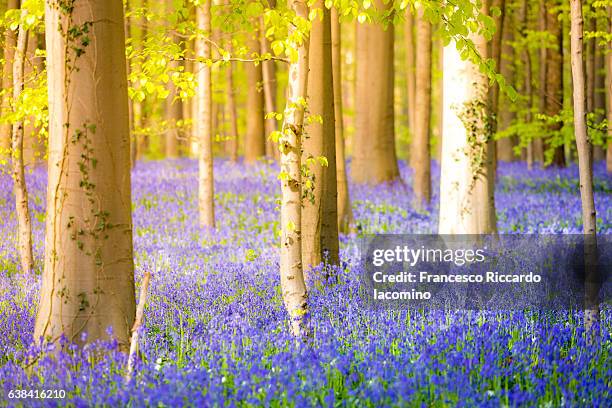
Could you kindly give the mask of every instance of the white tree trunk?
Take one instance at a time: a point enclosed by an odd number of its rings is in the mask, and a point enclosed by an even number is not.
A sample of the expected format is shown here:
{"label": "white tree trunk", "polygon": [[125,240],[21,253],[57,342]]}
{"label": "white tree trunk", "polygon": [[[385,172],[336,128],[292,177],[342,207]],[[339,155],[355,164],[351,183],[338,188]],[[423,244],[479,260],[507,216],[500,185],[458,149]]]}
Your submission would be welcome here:
{"label": "white tree trunk", "polygon": [[[493,181],[492,141],[486,130],[485,122],[487,115],[487,90],[488,80],[472,62],[462,60],[453,41],[444,50],[444,72],[443,87],[444,101],[441,170],[439,234],[483,234],[496,232]],[[477,46],[483,43],[481,38],[474,39]],[[475,112],[468,115],[468,111]]]}
{"label": "white tree trunk", "polygon": [[[307,334],[307,314],[308,310],[306,285],[304,280],[301,247],[301,214],[302,202],[301,157],[301,140],[303,135],[304,121],[304,105],[306,97],[308,76],[308,68],[309,38],[304,38],[303,43],[299,46],[297,61],[292,62],[289,69],[289,77],[287,103],[280,145],[281,187],[282,194],[281,209],[281,225],[282,231],[280,268],[282,297],[290,318],[293,335],[300,337]],[[293,0],[291,6],[297,16],[308,19],[308,6],[304,0]]]}

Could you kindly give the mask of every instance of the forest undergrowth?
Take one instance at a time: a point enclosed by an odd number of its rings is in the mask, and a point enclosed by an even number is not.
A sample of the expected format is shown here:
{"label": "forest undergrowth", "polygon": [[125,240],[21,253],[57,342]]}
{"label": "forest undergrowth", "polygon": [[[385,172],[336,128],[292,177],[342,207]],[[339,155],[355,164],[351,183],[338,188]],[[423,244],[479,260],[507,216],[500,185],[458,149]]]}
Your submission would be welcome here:
{"label": "forest undergrowth", "polygon": [[[376,406],[612,406],[611,321],[609,307],[603,307],[599,341],[586,342],[580,312],[444,312],[376,311],[364,307],[359,298],[359,235],[374,233],[435,233],[437,224],[439,167],[434,165],[432,206],[416,212],[411,206],[412,194],[408,186],[350,186],[356,225],[354,234],[341,237],[341,264],[333,269],[338,283],[328,286],[319,284],[317,271],[310,273],[310,339],[299,343],[290,333],[279,290],[278,261],[280,191],[277,166],[263,163],[247,167],[220,160],[215,163],[215,191],[217,230],[202,230],[197,223],[197,162],[185,159],[138,163],[132,177],[133,229],[137,287],[145,270],[153,273],[135,375],[129,383],[124,382],[126,360],[113,342],[88,345],[81,350],[63,342],[63,353],[48,353],[33,344],[32,333],[41,277],[19,275],[12,182],[9,175],[0,176],[0,332],[0,386],[4,391],[24,389],[65,389],[66,399],[29,399],[29,406],[85,405],[132,406]],[[499,233],[582,233],[577,167],[527,171],[523,162],[499,165],[496,195]],[[44,240],[46,170],[38,168],[28,174],[37,274],[41,271]],[[602,163],[595,164],[595,194],[599,234],[612,234],[612,183]],[[400,172],[409,187],[411,170],[402,162]],[[111,350],[100,358],[99,348]]]}

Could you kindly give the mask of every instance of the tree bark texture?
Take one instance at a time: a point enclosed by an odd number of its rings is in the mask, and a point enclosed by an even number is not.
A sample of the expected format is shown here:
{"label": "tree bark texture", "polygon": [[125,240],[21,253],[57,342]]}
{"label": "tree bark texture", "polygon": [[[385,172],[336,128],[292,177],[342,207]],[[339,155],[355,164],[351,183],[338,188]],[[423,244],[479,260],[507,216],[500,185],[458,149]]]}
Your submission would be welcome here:
{"label": "tree bark texture", "polygon": [[[18,246],[22,272],[26,274],[32,273],[34,268],[34,262],[32,246],[32,232],[31,219],[29,211],[28,192],[25,178],[23,149],[24,147],[24,125],[23,120],[12,124],[12,158],[11,162],[14,185],[15,202],[18,225]],[[25,64],[28,35],[28,31],[21,25],[18,30],[18,34],[12,67],[13,71],[13,101],[18,101],[24,88],[24,64]],[[21,14],[24,19],[27,14],[27,11],[22,10]]]}
{"label": "tree bark texture", "polygon": [[[214,187],[213,160],[212,97],[211,68],[205,64],[199,62],[196,66],[197,78],[197,113],[194,118],[194,135],[199,144],[198,155],[198,205],[200,226],[214,228],[215,224],[214,209]],[[210,0],[196,8],[197,27],[202,31],[202,36],[196,37],[196,55],[200,55],[206,59],[211,59],[211,46],[207,40],[211,32],[211,17]]]}
{"label": "tree bark texture", "polygon": [[420,208],[431,201],[431,165],[430,142],[430,131],[432,79],[432,28],[430,23],[424,19],[421,9],[416,18],[416,53],[418,57],[416,64],[416,81],[417,85],[415,95],[415,111],[413,131],[413,141],[411,150],[412,164],[414,171],[414,179],[413,188],[415,196],[415,207]]}
{"label": "tree bark texture", "polygon": [[[399,180],[399,171],[397,163],[394,128],[394,69],[393,65],[394,55],[393,47],[394,41],[394,34],[392,25],[386,28],[380,23],[357,24],[356,39],[357,48],[356,57],[356,93],[355,97],[356,125],[354,138],[351,176],[354,182],[372,185]],[[391,5],[384,4],[383,0],[376,0],[374,3],[378,10],[387,11]]]}
{"label": "tree bark texture", "polygon": [[[337,191],[334,110],[334,100],[332,72],[331,22],[330,11],[324,7],[322,0],[317,0],[313,6],[322,10],[322,18],[313,20],[310,34],[309,49],[309,74],[307,91],[308,97],[308,108],[311,115],[319,116],[323,122],[312,120],[306,127],[307,137],[304,142],[302,162],[307,164],[311,181],[304,183],[307,193],[302,212],[302,254],[305,271],[322,263],[337,264],[339,247],[338,235]],[[327,165],[323,165],[318,158],[326,158]]]}
{"label": "tree bark texture", "polygon": [[335,128],[336,166],[338,198],[337,203],[339,232],[348,233],[353,223],[353,215],[352,211],[347,177],[344,133],[343,116],[342,70],[341,47],[341,26],[339,20],[338,12],[336,8],[331,8],[331,15],[332,58],[333,93]]}
{"label": "tree bark texture", "polygon": [[[462,61],[455,45],[452,41],[444,50],[444,116],[440,192],[439,234],[482,234],[497,233],[494,196],[493,142],[487,122],[489,115],[489,103],[488,80],[475,65],[468,61]],[[482,36],[472,34],[472,38],[481,55],[486,55],[486,42]]]}
{"label": "tree bark texture", "polygon": [[[130,148],[123,3],[119,0],[100,1],[84,0],[65,4],[60,8],[58,2],[49,0],[46,4],[45,17],[48,66],[49,102],[49,150],[45,260],[40,302],[35,325],[34,338],[56,341],[63,335],[70,341],[81,342],[109,338],[107,330],[112,328],[112,335],[118,342],[120,349],[127,352],[135,308],[130,179]],[[81,44],[84,27],[90,41],[86,47]],[[82,34],[68,38],[68,29]]]}
{"label": "tree bark texture", "polygon": [[[248,88],[247,92],[245,150],[244,155],[246,163],[252,164],[262,157],[266,155],[266,137],[265,139],[264,108],[265,104],[262,86],[263,77],[262,70],[262,64],[246,63],[245,66],[247,74],[247,78]],[[248,40],[249,51],[260,54],[260,45],[257,37],[258,33],[254,33],[255,37]]]}
{"label": "tree bark texture", "polygon": [[[289,69],[288,93],[281,139],[279,140],[280,150],[281,179],[281,249],[280,266],[281,290],[284,303],[289,315],[292,333],[297,337],[302,337],[308,333],[307,319],[308,313],[307,291],[303,273],[301,235],[302,185],[301,168],[301,140],[303,136],[304,120],[304,102],[307,96],[309,45],[309,40],[306,36],[298,49],[297,61],[292,62]],[[307,19],[309,13],[307,3],[303,0],[292,0],[291,7],[296,15],[302,18]]]}

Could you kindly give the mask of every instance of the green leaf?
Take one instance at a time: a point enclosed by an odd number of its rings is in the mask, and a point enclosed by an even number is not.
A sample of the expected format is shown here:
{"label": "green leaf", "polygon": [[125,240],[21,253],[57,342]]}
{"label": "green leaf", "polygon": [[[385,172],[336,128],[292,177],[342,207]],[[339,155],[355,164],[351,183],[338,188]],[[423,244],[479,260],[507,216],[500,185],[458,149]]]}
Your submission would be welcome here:
{"label": "green leaf", "polygon": [[282,41],[276,40],[271,43],[271,47],[275,55],[277,56],[282,54],[285,48],[284,44]]}

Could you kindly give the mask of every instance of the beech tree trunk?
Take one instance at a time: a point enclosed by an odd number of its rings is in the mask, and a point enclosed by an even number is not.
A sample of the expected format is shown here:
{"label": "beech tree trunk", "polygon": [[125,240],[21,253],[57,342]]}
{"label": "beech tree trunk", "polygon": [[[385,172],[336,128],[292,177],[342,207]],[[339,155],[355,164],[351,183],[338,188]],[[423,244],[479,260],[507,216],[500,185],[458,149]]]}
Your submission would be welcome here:
{"label": "beech tree trunk", "polygon": [[338,223],[339,232],[345,233],[349,232],[353,223],[353,216],[350,199],[346,168],[344,131],[343,120],[342,68],[341,49],[341,28],[337,9],[334,6],[331,10],[331,25],[332,59],[333,95],[335,130],[336,169],[338,201],[337,199]]}
{"label": "beech tree trunk", "polygon": [[[489,114],[488,101],[488,80],[473,63],[461,59],[453,41],[444,50],[444,114],[441,170],[439,234],[481,234],[496,233],[496,221],[494,195],[493,140],[486,123]],[[485,39],[481,36],[472,34],[473,40],[481,55],[487,55]]]}
{"label": "beech tree trunk", "polygon": [[[399,172],[397,163],[394,128],[394,48],[394,33],[392,24],[385,29],[381,23],[357,24],[356,39],[357,48],[356,57],[356,81],[355,110],[356,126],[354,138],[351,175],[353,182],[374,185],[399,179]],[[386,4],[381,0],[374,0],[377,10],[384,12],[390,9],[391,3]]]}
{"label": "beech tree trunk", "polygon": [[[309,63],[309,39],[305,36],[303,43],[299,46],[297,60],[291,62],[289,72],[288,93],[281,139],[279,140],[280,152],[281,180],[281,249],[280,266],[281,290],[284,303],[289,315],[292,333],[299,338],[308,333],[307,320],[308,314],[307,291],[303,273],[301,237],[302,229],[301,221],[302,195],[301,154],[301,140],[303,136],[304,118],[303,102],[306,101]],[[307,20],[309,13],[307,3],[303,0],[292,0],[291,7],[296,15]]]}
{"label": "beech tree trunk", "polygon": [[[597,113],[596,120],[599,124],[605,117],[606,107],[606,73],[606,65],[605,61],[606,57],[606,49],[596,44],[594,62],[595,69],[593,110]],[[593,147],[593,156],[594,162],[602,160],[605,160],[606,155],[605,146],[595,145]],[[595,28],[599,31],[604,31],[608,29],[608,21],[603,20],[603,27],[601,23],[602,20],[598,20]]]}
{"label": "beech tree trunk", "polygon": [[[53,2],[46,2],[45,16],[49,94],[49,151],[45,259],[40,301],[33,338],[56,342],[63,335],[70,341],[80,343],[109,338],[107,331],[110,327],[120,349],[127,352],[135,311],[135,295],[133,261],[130,179],[130,147],[123,5],[121,0],[96,1],[82,0],[61,9]],[[89,45],[82,45],[82,36],[68,37],[68,30],[78,31],[87,26]],[[87,332],[86,340],[81,336]]]}
{"label": "beech tree trunk", "polygon": [[[138,160],[141,160],[144,156],[147,144],[146,137],[141,131],[146,125],[145,111],[143,110],[144,101],[133,101],[133,126],[135,132],[133,136],[133,148],[134,146],[136,151],[132,150],[132,165],[134,166]],[[141,17],[138,20],[138,30],[140,35],[134,45],[137,52],[141,51],[147,36],[147,29],[144,23],[145,18]],[[148,0],[141,0],[141,6],[146,9],[148,6]],[[137,65],[135,68],[137,70],[141,68]]]}
{"label": "beech tree trunk", "polygon": [[[165,154],[166,158],[177,158],[179,154],[179,133],[177,124],[182,118],[183,109],[181,100],[177,98],[178,94],[174,83],[171,78],[167,84],[169,94],[165,101],[165,107],[164,111],[167,128],[165,134]],[[177,71],[180,64],[179,60],[172,59],[168,65],[171,72]],[[174,13],[173,0],[166,0],[166,14]],[[173,42],[178,43],[178,38],[171,34]]]}
{"label": "beech tree trunk", "polygon": [[[538,56],[539,60],[538,82],[538,99],[539,101],[538,110],[541,114],[546,112],[547,70],[547,52],[544,41],[542,41]],[[547,7],[546,0],[540,0],[539,5],[538,28],[540,32],[545,33],[547,30]],[[545,145],[544,138],[539,138],[534,141],[534,159],[543,165],[545,161],[544,154]]]}
{"label": "beech tree trunk", "polygon": [[[276,112],[277,108],[277,93],[276,70],[276,64],[274,60],[270,60],[261,63],[263,83],[263,88],[265,107],[265,114],[272,112]],[[265,120],[266,148],[266,155],[270,158],[279,159],[279,152],[275,142],[269,138],[270,134],[277,130],[277,120],[273,116]],[[271,53],[269,40],[266,38],[263,17],[260,18],[261,36],[261,48],[262,54]],[[270,8],[276,8],[276,0],[272,0],[268,2]]]}
{"label": "beech tree trunk", "polygon": [[[514,40],[514,30],[516,26],[513,9],[506,9],[504,13],[504,23],[502,27],[502,33],[501,52],[499,58],[499,68],[501,74],[509,84],[513,84],[515,75],[514,66],[515,55],[512,43]],[[515,111],[512,109],[511,102],[504,93],[500,93],[498,89],[496,112],[497,120],[497,130],[504,130],[511,124],[515,117]],[[513,149],[516,144],[516,138],[513,136],[497,140],[497,160],[508,162],[515,160],[515,155]],[[494,88],[500,88],[496,85]]]}
{"label": "beech tree trunk", "polygon": [[[12,169],[14,184],[15,202],[18,225],[18,245],[22,272],[28,274],[33,272],[34,264],[32,245],[32,233],[31,220],[29,212],[28,194],[24,170],[24,159],[23,155],[24,139],[24,124],[22,120],[12,125]],[[13,101],[19,100],[24,87],[24,67],[28,36],[28,32],[23,26],[19,26],[16,48],[13,57]],[[27,14],[27,10],[22,10],[21,14],[23,19]]]}
{"label": "beech tree trunk", "polygon": [[[507,8],[506,7],[506,0],[484,0],[490,3],[490,7],[498,7],[501,13],[499,16],[493,17],[496,25],[496,30],[490,43],[487,47],[487,53],[495,62],[496,69],[500,71],[502,63],[502,42],[505,29]],[[500,90],[498,85],[495,84],[489,88],[489,96],[490,110],[493,115],[495,115],[495,119],[491,121],[493,134],[497,133],[497,119],[499,112],[499,102]],[[491,14],[488,10],[486,14]]]}
{"label": "beech tree trunk", "polygon": [[571,44],[571,62],[573,85],[574,129],[578,156],[581,201],[582,209],[583,228],[585,236],[585,259],[586,263],[585,286],[585,326],[587,333],[591,332],[595,323],[599,320],[598,279],[592,275],[591,269],[597,260],[596,221],[596,211],[594,202],[593,183],[593,147],[587,135],[587,103],[585,65],[583,57],[583,27],[582,0],[570,0]]}
{"label": "beech tree trunk", "polygon": [[[534,106],[534,94],[532,80],[532,54],[528,47],[525,47],[522,57],[523,61],[523,66],[525,70],[525,75],[523,81],[522,93],[528,97],[524,118],[524,123],[530,123],[533,121],[531,110]],[[523,35],[526,30],[530,28],[529,9],[529,0],[523,0],[521,7],[521,16],[522,26],[521,35]],[[531,140],[526,147],[526,160],[528,170],[532,170],[535,157],[535,145],[534,140]]]}
{"label": "beech tree trunk", "polygon": [[[165,101],[165,107],[164,111],[167,128],[165,134],[165,154],[166,158],[177,158],[179,155],[179,142],[180,134],[178,126],[179,121],[183,119],[183,111],[182,102],[177,97],[177,89],[171,79],[166,86],[170,92]],[[178,60],[170,62],[171,70],[176,70],[180,64]]]}
{"label": "beech tree trunk", "polygon": [[[39,134],[41,129],[34,121],[35,117],[31,116],[26,118],[23,124],[23,146],[22,150],[24,166],[34,166],[43,161],[45,156],[45,145]],[[38,75],[44,71],[44,58],[36,55],[36,49],[44,50],[44,46],[39,45],[39,36],[35,33],[29,32],[26,44],[23,77],[25,82],[32,82],[38,79]]]}
{"label": "beech tree trunk", "polygon": [[438,39],[434,44],[437,49],[437,58],[434,58],[436,65],[436,69],[440,76],[432,83],[432,100],[434,105],[434,109],[436,113],[436,119],[435,124],[432,128],[432,140],[434,136],[436,140],[436,146],[434,156],[439,163],[441,159],[443,124],[443,113],[444,109],[443,102],[443,63],[444,43],[442,39]]}
{"label": "beech tree trunk", "polygon": [[238,148],[239,138],[237,114],[233,76],[233,70],[234,66],[232,61],[226,67],[227,104],[229,116],[230,132],[228,144],[230,160],[237,163],[238,157]]}
{"label": "beech tree trunk", "polygon": [[583,56],[583,31],[582,0],[570,0],[571,26],[571,57],[573,88],[574,120],[574,126],[576,142],[578,152],[580,179],[580,187],[582,203],[584,230],[585,234],[596,234],[596,214],[594,204],[592,162],[592,152],[593,146],[587,136],[586,110],[587,106],[585,63]]}
{"label": "beech tree trunk", "polygon": [[[407,91],[408,103],[408,116],[409,128],[414,133],[416,104],[416,81],[415,74],[416,70],[415,55],[415,49],[418,44],[415,45],[415,24],[414,22],[415,18],[409,8],[406,13],[406,19],[404,27],[406,54],[406,77],[408,92]],[[410,155],[411,161],[412,163],[412,155]]]}
{"label": "beech tree trunk", "polygon": [[[309,75],[307,91],[309,114],[322,117],[322,123],[312,120],[306,127],[307,137],[304,142],[302,162],[307,164],[311,181],[303,185],[307,192],[302,212],[302,251],[303,263],[306,271],[322,262],[337,265],[339,247],[338,234],[337,191],[333,84],[332,73],[331,22],[329,9],[325,8],[322,0],[317,0],[313,6],[322,10],[322,19],[317,18],[312,21],[309,45]],[[327,165],[322,164],[318,158],[326,158]]]}
{"label": "beech tree trunk", "polygon": [[[4,65],[2,71],[2,89],[7,90],[13,88],[13,64],[16,42],[16,32],[7,28],[5,33],[4,50],[3,56],[4,60]],[[0,123],[0,158],[9,156],[11,147],[12,131],[11,123]],[[5,92],[0,102],[0,114],[11,111],[10,100],[10,92]],[[20,6],[20,0],[9,0],[7,3],[7,10],[18,9]]]}
{"label": "beech tree trunk", "polygon": [[[609,43],[606,58],[606,88],[607,114],[607,121],[608,125],[607,132],[608,136],[607,140],[606,159],[606,166],[608,174],[612,173],[612,100],[612,43]],[[609,32],[612,32],[612,6],[608,6],[608,28]]]}
{"label": "beech tree trunk", "polygon": [[[192,157],[192,146],[194,141],[193,132],[193,114],[194,110],[193,105],[193,98],[192,98],[181,101],[182,109],[182,114],[183,126],[181,134],[181,138],[179,141],[179,156]],[[185,60],[183,63],[185,72],[195,73],[193,61]],[[189,55],[190,51],[194,50],[195,42],[192,40],[185,43],[185,55]]]}
{"label": "beech tree trunk", "polygon": [[[211,69],[208,65],[198,62],[195,67],[197,74],[196,102],[197,110],[194,116],[194,136],[198,143],[198,166],[199,170],[198,181],[198,205],[200,226],[214,228],[215,224],[214,211],[214,187],[212,143],[213,139],[212,118],[212,98]],[[211,33],[211,2],[207,1],[196,8],[196,24],[203,34],[196,38],[195,48],[196,54],[205,59],[211,59],[211,47],[208,39]]]}
{"label": "beech tree trunk", "polygon": [[[247,91],[245,148],[244,155],[246,163],[252,164],[266,154],[266,143],[264,117],[264,93],[261,88],[263,78],[262,69],[262,64],[246,63],[248,90]],[[255,33],[253,38],[248,41],[250,51],[254,53],[260,53],[260,47],[257,33]]]}
{"label": "beech tree trunk", "polygon": [[[554,48],[546,48],[546,77],[545,100],[545,114],[549,116],[559,115],[563,108],[563,34],[562,25],[559,19],[558,0],[546,0],[546,25],[548,33],[553,36],[558,41]],[[554,148],[552,163],[554,166],[565,167],[565,159],[563,145]],[[560,124],[551,126],[551,131],[557,131],[561,128]],[[548,148],[549,144],[545,139],[545,148]]]}
{"label": "beech tree trunk", "polygon": [[[595,88],[596,69],[595,60],[596,41],[593,37],[583,41],[585,66],[586,90],[586,112],[591,114],[594,110]],[[591,17],[586,19],[587,30],[592,32],[596,31],[596,18]],[[589,7],[591,12],[593,11],[591,7]],[[584,19],[582,24],[585,24]]]}
{"label": "beech tree trunk", "polygon": [[411,149],[412,164],[414,171],[414,181],[413,188],[415,196],[415,201],[414,205],[418,208],[422,208],[424,204],[429,204],[431,199],[431,180],[430,131],[432,79],[431,75],[432,69],[432,28],[430,23],[424,19],[422,9],[420,9],[416,18],[416,52],[418,59],[416,66],[416,81],[417,85],[415,95],[415,111],[413,131],[413,141]]}
{"label": "beech tree trunk", "polygon": [[[128,97],[128,111],[129,119],[130,141],[130,160],[131,168],[135,168],[134,167],[136,163],[137,145],[135,135],[134,100]],[[132,25],[129,18],[126,16],[124,19],[124,25],[126,41],[126,46],[129,38],[133,38]],[[129,61],[126,61],[126,72],[128,80],[128,88],[130,85],[129,79],[132,68]],[[130,0],[125,0],[125,9],[126,11],[130,10]]]}
{"label": "beech tree trunk", "polygon": [[[143,126],[143,113],[141,100],[133,99],[128,99],[129,113],[130,118],[129,122],[130,128],[130,153],[131,167],[134,168],[136,166],[137,160],[141,158],[141,153],[139,150],[141,146],[139,142],[140,132]],[[126,16],[125,21],[125,30],[127,38],[132,38],[132,46],[137,54],[141,52],[145,29],[142,16],[136,19],[136,24],[132,24],[132,18],[128,19]],[[127,67],[128,81],[132,69],[138,73],[140,69],[139,63],[132,68],[127,60]],[[126,11],[130,8],[130,2],[126,1]],[[141,6],[145,6],[144,1],[142,1]],[[141,35],[135,35],[138,31]]]}

